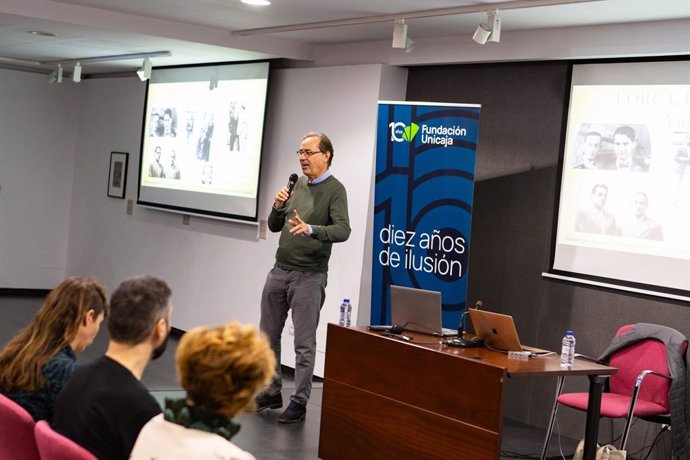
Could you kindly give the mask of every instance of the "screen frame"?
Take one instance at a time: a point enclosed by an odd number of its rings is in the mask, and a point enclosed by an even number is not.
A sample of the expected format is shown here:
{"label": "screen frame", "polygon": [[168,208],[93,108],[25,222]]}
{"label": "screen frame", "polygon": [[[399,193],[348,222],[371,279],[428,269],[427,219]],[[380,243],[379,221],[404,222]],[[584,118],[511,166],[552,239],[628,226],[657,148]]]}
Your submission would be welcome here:
{"label": "screen frame", "polygon": [[[259,225],[259,205],[261,196],[262,172],[264,156],[268,103],[270,97],[271,77],[273,70],[274,60],[268,59],[254,60],[193,64],[153,67],[153,73],[157,70],[168,70],[226,66],[267,63],[266,90],[263,111],[263,123],[261,129],[261,135],[258,166],[257,173],[256,192],[253,215],[249,216],[183,206],[147,201],[141,198],[142,176],[144,168],[144,147],[147,135],[146,128],[149,106],[149,92],[151,83],[150,79],[146,81],[141,129],[141,136],[139,152],[139,166],[137,178],[137,205],[151,209],[187,215],[191,215],[218,220],[230,221],[253,225]],[[184,192],[188,193],[201,193],[199,192]]]}
{"label": "screen frame", "polygon": [[557,176],[555,184],[549,265],[547,271],[541,273],[543,277],[562,281],[588,285],[609,290],[616,290],[634,293],[646,296],[667,298],[683,302],[690,303],[690,290],[679,289],[670,287],[643,283],[563,270],[554,268],[556,261],[556,252],[562,188],[568,125],[572,87],[573,68],[577,65],[632,63],[690,61],[690,55],[670,55],[666,56],[650,56],[631,58],[616,58],[568,60],[568,74],[564,94],[563,117],[560,145],[557,166]]}

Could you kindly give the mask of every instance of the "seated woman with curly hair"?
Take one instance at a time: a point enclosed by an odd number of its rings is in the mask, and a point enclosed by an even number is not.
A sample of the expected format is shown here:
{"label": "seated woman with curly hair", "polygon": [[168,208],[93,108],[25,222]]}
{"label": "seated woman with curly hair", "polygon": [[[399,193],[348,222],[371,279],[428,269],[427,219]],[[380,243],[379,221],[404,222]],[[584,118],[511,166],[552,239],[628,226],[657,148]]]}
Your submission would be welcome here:
{"label": "seated woman with curly hair", "polygon": [[196,328],[184,334],[180,341],[176,356],[177,370],[182,386],[187,392],[186,399],[174,400],[167,399],[165,412],[155,417],[144,426],[132,451],[130,459],[164,458],[169,455],[176,458],[253,460],[254,456],[233,444],[230,440],[240,429],[231,419],[253,403],[253,395],[268,384],[274,376],[275,356],[265,335],[251,325],[244,325],[234,322],[228,325],[211,328]]}
{"label": "seated woman with curly hair", "polygon": [[76,353],[81,352],[91,345],[99,330],[108,308],[104,287],[95,278],[81,277],[68,277],[50,292],[30,324],[7,343],[0,353],[0,392],[23,407],[37,420],[46,420],[52,422],[54,401],[61,389],[76,367]]}

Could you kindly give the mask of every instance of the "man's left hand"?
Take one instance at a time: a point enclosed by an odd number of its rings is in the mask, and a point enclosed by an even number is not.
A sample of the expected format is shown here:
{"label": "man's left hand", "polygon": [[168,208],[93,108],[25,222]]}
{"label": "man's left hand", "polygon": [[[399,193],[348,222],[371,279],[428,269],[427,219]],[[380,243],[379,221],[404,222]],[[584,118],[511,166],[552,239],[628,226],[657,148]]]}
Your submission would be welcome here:
{"label": "man's left hand", "polygon": [[293,210],[294,218],[288,219],[288,223],[293,227],[289,232],[294,235],[298,235],[309,236],[309,225],[302,221],[298,214],[297,210]]}

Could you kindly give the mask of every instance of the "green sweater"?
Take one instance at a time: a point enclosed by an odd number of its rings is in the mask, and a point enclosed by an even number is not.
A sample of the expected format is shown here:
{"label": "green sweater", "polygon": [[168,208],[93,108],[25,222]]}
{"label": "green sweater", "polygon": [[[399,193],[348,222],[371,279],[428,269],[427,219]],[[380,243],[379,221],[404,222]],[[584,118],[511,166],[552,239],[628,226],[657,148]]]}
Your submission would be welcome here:
{"label": "green sweater", "polygon": [[[351,231],[349,221],[346,191],[342,183],[332,176],[317,184],[307,184],[307,176],[302,176],[297,182],[286,207],[281,210],[272,209],[268,222],[269,229],[273,232],[282,231],[276,255],[276,266],[284,269],[311,272],[327,272],[333,242],[345,242],[349,237]],[[293,218],[295,208],[303,221],[313,227],[311,237],[290,234],[291,227],[287,218]]]}

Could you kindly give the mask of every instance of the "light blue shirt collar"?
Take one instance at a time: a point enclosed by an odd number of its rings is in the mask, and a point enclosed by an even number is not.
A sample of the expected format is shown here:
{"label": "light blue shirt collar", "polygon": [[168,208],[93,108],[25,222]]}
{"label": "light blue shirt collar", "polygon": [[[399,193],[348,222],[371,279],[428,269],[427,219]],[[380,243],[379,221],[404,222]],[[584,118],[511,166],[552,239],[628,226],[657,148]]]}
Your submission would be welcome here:
{"label": "light blue shirt collar", "polygon": [[326,172],[317,178],[313,180],[307,180],[308,184],[312,185],[320,183],[324,181],[332,175],[330,169],[327,169]]}

